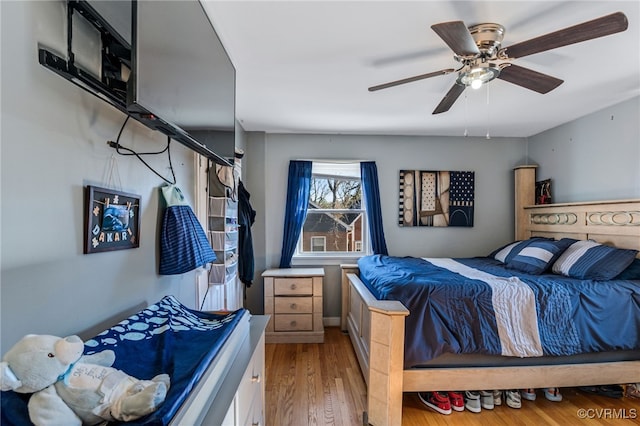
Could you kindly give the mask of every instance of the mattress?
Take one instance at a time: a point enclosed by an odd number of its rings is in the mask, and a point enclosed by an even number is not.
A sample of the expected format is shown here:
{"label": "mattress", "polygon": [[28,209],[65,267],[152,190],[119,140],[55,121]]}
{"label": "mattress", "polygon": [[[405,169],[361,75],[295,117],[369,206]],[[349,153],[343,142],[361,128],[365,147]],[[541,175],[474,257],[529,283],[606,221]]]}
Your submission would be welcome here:
{"label": "mattress", "polygon": [[496,355],[472,354],[461,354],[445,353],[425,362],[421,365],[414,366],[414,368],[444,368],[467,367],[504,367],[527,366],[582,364],[610,362],[635,361],[640,360],[640,350],[609,351],[563,356],[544,356],[531,358],[508,357]]}

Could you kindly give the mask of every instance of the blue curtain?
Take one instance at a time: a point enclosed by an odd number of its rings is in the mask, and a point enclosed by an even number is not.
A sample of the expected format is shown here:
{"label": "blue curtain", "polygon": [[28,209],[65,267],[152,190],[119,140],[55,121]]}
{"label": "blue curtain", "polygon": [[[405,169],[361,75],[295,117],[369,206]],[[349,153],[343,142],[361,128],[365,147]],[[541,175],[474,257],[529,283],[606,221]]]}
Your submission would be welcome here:
{"label": "blue curtain", "polygon": [[361,162],[360,165],[365,207],[367,212],[372,247],[374,254],[388,255],[384,234],[380,201],[377,168],[375,162]]}
{"label": "blue curtain", "polygon": [[286,207],[284,222],[284,230],[283,241],[280,264],[279,268],[290,268],[292,259],[305,219],[310,196],[310,192],[312,171],[312,161],[291,161],[289,167]]}

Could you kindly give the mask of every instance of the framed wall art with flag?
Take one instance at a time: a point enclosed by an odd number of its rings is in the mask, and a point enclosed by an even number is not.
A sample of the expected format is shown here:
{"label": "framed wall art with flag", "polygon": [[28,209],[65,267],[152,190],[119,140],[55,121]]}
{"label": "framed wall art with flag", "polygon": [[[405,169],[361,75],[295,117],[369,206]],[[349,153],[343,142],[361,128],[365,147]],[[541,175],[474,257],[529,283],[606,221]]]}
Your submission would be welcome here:
{"label": "framed wall art with flag", "polygon": [[464,227],[473,227],[474,209],[475,173],[471,171],[439,171],[401,170],[399,180],[399,225],[403,227],[445,227],[449,226]]}

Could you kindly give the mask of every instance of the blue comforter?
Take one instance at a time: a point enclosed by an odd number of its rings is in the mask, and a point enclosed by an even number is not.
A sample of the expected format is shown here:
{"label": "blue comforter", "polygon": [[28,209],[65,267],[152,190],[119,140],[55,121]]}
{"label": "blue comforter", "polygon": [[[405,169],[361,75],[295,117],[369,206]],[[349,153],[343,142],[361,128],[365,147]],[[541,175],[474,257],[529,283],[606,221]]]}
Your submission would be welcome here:
{"label": "blue comforter", "polygon": [[[116,359],[113,367],[122,370],[132,376],[142,379],[150,379],[158,374],[165,373],[169,374],[171,382],[167,397],[157,411],[136,421],[123,423],[127,425],[165,425],[169,423],[242,317],[245,310],[243,309],[224,315],[205,313],[189,309],[181,304],[172,296],[167,296],[157,303],[152,305],[85,342],[85,354],[87,355],[109,349],[115,351]],[[10,391],[2,393],[2,425],[30,425],[26,404],[30,395],[18,394]]]}
{"label": "blue comforter", "polygon": [[472,353],[521,357],[556,356],[615,350],[640,350],[640,282],[619,280],[603,281],[578,280],[553,274],[529,275],[505,268],[503,264],[490,258],[436,259],[404,258],[375,255],[361,258],[359,264],[361,280],[379,300],[399,300],[411,311],[405,322],[405,368],[417,366],[446,352],[461,354]]}

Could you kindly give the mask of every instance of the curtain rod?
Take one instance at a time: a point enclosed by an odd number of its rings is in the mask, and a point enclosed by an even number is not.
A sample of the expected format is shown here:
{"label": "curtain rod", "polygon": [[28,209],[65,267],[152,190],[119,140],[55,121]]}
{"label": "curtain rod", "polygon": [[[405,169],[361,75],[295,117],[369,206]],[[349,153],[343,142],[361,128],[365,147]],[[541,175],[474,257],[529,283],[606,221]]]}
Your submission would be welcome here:
{"label": "curtain rod", "polygon": [[307,161],[316,162],[337,163],[345,163],[364,162],[372,162],[376,160],[356,159],[347,160],[343,159],[321,159],[315,158],[317,159],[295,159],[295,161]]}

